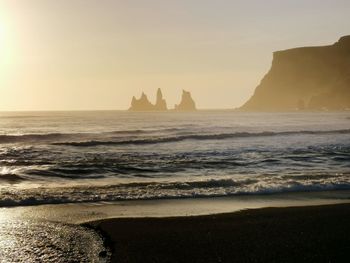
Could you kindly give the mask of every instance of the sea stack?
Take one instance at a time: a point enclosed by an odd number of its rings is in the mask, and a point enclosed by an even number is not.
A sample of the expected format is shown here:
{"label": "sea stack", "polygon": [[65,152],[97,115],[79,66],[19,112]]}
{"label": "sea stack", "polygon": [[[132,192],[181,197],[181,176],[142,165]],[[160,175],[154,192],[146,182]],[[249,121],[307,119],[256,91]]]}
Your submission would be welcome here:
{"label": "sea stack", "polygon": [[156,104],[154,105],[149,101],[147,95],[143,92],[140,98],[141,99],[136,99],[135,96],[132,99],[131,106],[128,111],[166,111],[167,109],[167,104],[165,100],[163,97],[161,89],[158,89],[157,93],[157,97]]}
{"label": "sea stack", "polygon": [[157,97],[155,106],[155,110],[160,111],[166,111],[167,109],[167,104],[165,99],[163,99],[163,95],[161,89],[159,88],[157,92]]}
{"label": "sea stack", "polygon": [[272,66],[270,70],[256,89],[254,95],[239,109],[247,111],[282,111],[305,110],[346,110],[350,109],[350,36],[343,36],[339,41],[332,45],[328,46],[295,48],[287,50],[274,52]]}
{"label": "sea stack", "polygon": [[175,110],[178,111],[196,111],[196,105],[194,100],[193,100],[190,92],[183,90],[182,97],[182,99],[180,103],[181,104],[175,105]]}
{"label": "sea stack", "polygon": [[150,111],[154,110],[154,106],[148,99],[146,94],[144,93],[143,92],[140,98],[141,99],[136,99],[135,96],[132,98],[131,106],[129,110],[132,111]]}

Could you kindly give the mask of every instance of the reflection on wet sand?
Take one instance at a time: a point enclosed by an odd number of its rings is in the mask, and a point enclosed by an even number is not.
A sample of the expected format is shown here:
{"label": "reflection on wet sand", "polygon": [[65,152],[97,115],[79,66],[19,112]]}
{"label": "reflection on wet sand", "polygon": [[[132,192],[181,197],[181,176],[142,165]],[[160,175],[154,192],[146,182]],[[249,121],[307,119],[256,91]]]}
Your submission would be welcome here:
{"label": "reflection on wet sand", "polygon": [[106,252],[101,236],[97,233],[80,225],[85,222],[118,217],[154,217],[177,216],[199,215],[232,212],[244,209],[268,207],[295,206],[333,204],[347,202],[349,197],[349,191],[339,191],[335,192],[305,193],[258,196],[242,196],[238,198],[225,198],[168,200],[126,201],[107,203],[74,204],[62,205],[50,205],[8,208],[0,208],[0,262],[101,262],[106,262],[111,253],[107,252],[107,257],[101,257]]}

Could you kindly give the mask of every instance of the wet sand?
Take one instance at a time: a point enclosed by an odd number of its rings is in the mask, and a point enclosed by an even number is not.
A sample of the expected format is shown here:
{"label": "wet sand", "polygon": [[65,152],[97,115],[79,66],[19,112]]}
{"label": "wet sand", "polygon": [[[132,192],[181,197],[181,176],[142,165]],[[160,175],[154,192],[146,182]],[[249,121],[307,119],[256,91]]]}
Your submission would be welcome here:
{"label": "wet sand", "polygon": [[[350,191],[328,191],[328,192],[290,193],[256,196],[244,196],[209,198],[125,201],[106,203],[89,203],[0,208],[0,261],[11,262],[15,259],[20,262],[71,262],[69,259],[78,257],[83,258],[80,262],[93,262],[91,258],[100,258],[96,262],[108,262],[109,250],[104,247],[100,234],[80,226],[94,221],[103,220],[92,224],[95,228],[100,228],[109,239],[109,245],[115,247],[113,257],[114,262],[263,262],[267,261],[260,253],[271,253],[274,247],[282,246],[280,251],[288,251],[296,247],[291,241],[297,240],[294,232],[299,230],[293,224],[299,225],[298,220],[304,223],[302,216],[294,219],[295,213],[277,212],[287,211],[276,207],[285,207],[333,205],[328,207],[336,207],[342,203],[349,203]],[[327,232],[320,237],[330,236],[331,244],[340,244],[338,252],[343,250],[341,237],[338,233],[350,236],[348,230],[349,210],[346,204],[343,209],[333,209],[320,220],[317,215],[308,215],[316,222],[324,221],[323,230]],[[268,258],[271,262],[288,262],[279,260],[281,252],[277,253],[276,260]],[[307,244],[315,244],[313,239],[301,238]],[[280,240],[274,236],[276,232],[282,235]],[[320,251],[315,252],[311,251],[312,255],[319,255]],[[270,209],[272,214],[263,214]],[[307,236],[316,236],[314,232]],[[308,225],[315,225],[309,221]],[[343,227],[341,231],[336,227]],[[343,262],[338,260],[330,262]],[[304,234],[308,231],[301,230]],[[271,234],[271,239],[267,238]]]}
{"label": "wet sand", "polygon": [[105,235],[107,244],[113,249],[112,262],[349,262],[350,254],[350,204],[335,204],[331,205],[258,209],[215,215],[159,218],[127,218],[109,219],[88,223],[88,225],[100,231]]}

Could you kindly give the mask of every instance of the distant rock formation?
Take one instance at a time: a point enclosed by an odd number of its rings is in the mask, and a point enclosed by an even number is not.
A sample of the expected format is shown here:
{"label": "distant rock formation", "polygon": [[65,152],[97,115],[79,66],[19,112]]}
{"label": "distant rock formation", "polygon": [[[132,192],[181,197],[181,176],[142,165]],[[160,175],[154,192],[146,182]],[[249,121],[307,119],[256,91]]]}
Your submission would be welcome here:
{"label": "distant rock formation", "polygon": [[338,42],[330,46],[296,48],[283,51],[274,52],[272,66],[270,70],[256,89],[254,95],[239,109],[250,111],[279,111],[302,110],[341,110],[350,109],[350,36],[341,37]]}
{"label": "distant rock formation", "polygon": [[163,97],[161,89],[159,88],[157,92],[157,97],[155,106],[155,110],[160,111],[166,111],[167,109],[167,104],[165,99],[163,99]]}
{"label": "distant rock formation", "polygon": [[195,102],[192,98],[191,93],[184,90],[183,91],[182,95],[182,99],[180,103],[181,104],[175,105],[175,110],[180,111],[194,111],[196,110],[196,106]]}
{"label": "distant rock formation", "polygon": [[[149,101],[145,93],[142,93],[140,99],[136,99],[135,96],[132,99],[131,106],[128,111],[166,111],[168,110],[166,101],[163,97],[163,95],[161,89],[157,89],[157,95],[156,102],[154,105]],[[175,105],[175,110],[180,111],[194,111],[196,110],[196,106],[194,101],[191,96],[191,93],[184,90],[183,89],[182,99],[179,105]]]}
{"label": "distant rock formation", "polygon": [[154,110],[154,106],[148,99],[146,94],[144,93],[143,92],[140,98],[141,99],[136,99],[135,96],[132,98],[131,106],[129,110],[132,111],[150,111]]}
{"label": "distant rock formation", "polygon": [[157,97],[156,104],[154,105],[149,101],[146,94],[142,92],[140,99],[136,99],[135,96],[132,98],[131,107],[128,109],[131,111],[166,111],[167,109],[167,104],[163,97],[161,89],[158,89],[157,93]]}

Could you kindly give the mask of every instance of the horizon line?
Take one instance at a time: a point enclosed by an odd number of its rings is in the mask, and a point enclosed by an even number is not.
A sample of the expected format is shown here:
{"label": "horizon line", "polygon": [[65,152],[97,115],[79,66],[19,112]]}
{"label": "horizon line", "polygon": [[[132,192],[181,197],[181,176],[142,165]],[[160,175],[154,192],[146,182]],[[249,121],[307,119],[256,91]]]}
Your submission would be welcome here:
{"label": "horizon line", "polygon": [[[47,110],[40,109],[36,110],[0,110],[0,113],[13,112],[83,112],[102,111],[115,111],[132,112],[134,112],[127,109],[68,109],[66,110],[62,109],[52,110]],[[200,108],[195,111],[220,111],[235,110],[239,108],[240,107],[234,107],[230,108]],[[160,113],[171,112],[180,112],[173,109],[168,109],[170,110],[162,111],[137,111],[140,112],[156,112]],[[185,111],[184,111],[182,112],[187,112]]]}

